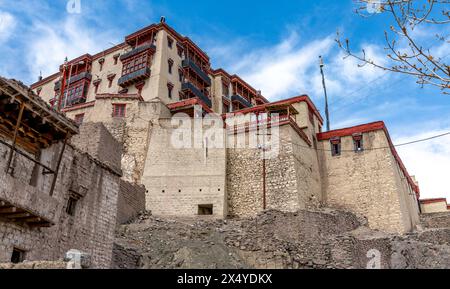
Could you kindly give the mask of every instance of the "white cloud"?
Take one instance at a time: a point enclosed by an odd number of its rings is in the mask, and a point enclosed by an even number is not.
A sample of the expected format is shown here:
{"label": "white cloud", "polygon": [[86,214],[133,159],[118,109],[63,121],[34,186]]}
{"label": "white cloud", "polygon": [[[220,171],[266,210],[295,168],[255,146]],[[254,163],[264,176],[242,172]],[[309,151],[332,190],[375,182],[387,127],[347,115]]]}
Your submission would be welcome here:
{"label": "white cloud", "polygon": [[16,26],[17,21],[13,15],[9,13],[0,11],[0,43],[1,43],[9,39],[9,38],[12,34]]}
{"label": "white cloud", "polygon": [[[212,45],[206,50],[215,58],[220,58],[222,63],[234,63],[225,67],[231,73],[237,73],[253,86],[262,91],[263,95],[272,100],[303,94],[308,94],[314,99],[322,98],[323,93],[322,80],[319,68],[319,55],[323,56],[325,60],[325,66],[326,82],[330,97],[336,100],[345,98],[352,91],[383,75],[384,71],[368,65],[360,68],[356,59],[350,58],[343,59],[345,54],[337,48],[333,35],[306,42],[301,38],[300,34],[293,30],[288,37],[272,46],[248,50],[249,40],[239,39],[231,45]],[[384,57],[381,52],[382,48],[374,45],[364,45],[367,55],[380,63],[385,64]],[[235,55],[241,55],[236,59]]]}
{"label": "white cloud", "polygon": [[30,73],[35,79],[39,74],[41,70],[44,75],[49,75],[58,71],[59,66],[63,63],[66,55],[70,60],[86,53],[96,53],[113,44],[108,43],[115,37],[106,32],[100,32],[93,28],[87,26],[80,17],[67,16],[61,23],[47,23],[40,22],[34,23],[30,33],[30,38],[26,48],[26,58],[27,64],[30,68]]}
{"label": "white cloud", "polygon": [[318,67],[318,56],[321,54],[327,54],[333,43],[333,39],[330,37],[310,42],[303,46],[299,46],[299,39],[296,34],[292,34],[288,39],[273,47],[255,51],[244,55],[238,63],[231,68],[240,73],[243,78],[255,87],[262,90],[264,95],[272,99],[278,99],[284,97],[302,94],[307,92],[315,79],[308,76],[311,71],[314,67]]}
{"label": "white cloud", "polygon": [[[450,135],[445,137],[434,139],[429,141],[406,146],[397,148],[398,151],[410,174],[415,175],[419,183],[421,191],[421,198],[427,198],[446,197],[450,203],[450,179],[449,175],[450,169]],[[439,135],[450,131],[450,125],[446,128],[433,130],[405,137],[396,138],[396,143],[403,143],[426,138],[432,136]]]}

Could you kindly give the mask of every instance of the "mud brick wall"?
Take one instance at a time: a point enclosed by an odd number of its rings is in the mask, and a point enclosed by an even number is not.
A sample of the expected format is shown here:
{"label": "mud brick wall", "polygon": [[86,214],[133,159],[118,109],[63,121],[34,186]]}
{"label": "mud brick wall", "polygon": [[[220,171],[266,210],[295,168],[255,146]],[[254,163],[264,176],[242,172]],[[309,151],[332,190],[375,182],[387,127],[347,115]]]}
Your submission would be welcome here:
{"label": "mud brick wall", "polygon": [[118,198],[117,221],[118,224],[123,224],[131,220],[135,217],[141,212],[145,210],[145,195],[146,191],[144,186],[142,186],[125,181],[121,180],[120,183],[120,189]]}

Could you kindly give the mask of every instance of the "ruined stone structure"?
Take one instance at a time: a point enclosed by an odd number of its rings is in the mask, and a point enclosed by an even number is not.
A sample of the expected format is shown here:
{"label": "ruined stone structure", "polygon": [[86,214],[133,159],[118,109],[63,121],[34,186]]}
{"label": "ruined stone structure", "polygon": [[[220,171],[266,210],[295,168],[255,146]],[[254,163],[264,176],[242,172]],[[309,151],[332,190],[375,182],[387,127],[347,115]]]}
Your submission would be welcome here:
{"label": "ruined stone structure", "polygon": [[[208,55],[188,38],[181,35],[163,22],[149,26],[126,37],[123,43],[95,55],[85,55],[62,64],[59,72],[32,85],[32,89],[51,105],[79,123],[100,122],[123,147],[121,162],[123,180],[145,186],[146,194],[145,199],[146,209],[163,216],[186,216],[209,215],[216,218],[254,216],[265,209],[275,209],[289,212],[323,206],[342,208],[366,216],[371,228],[392,232],[404,233],[413,229],[419,222],[419,187],[410,176],[398,155],[383,121],[335,131],[322,132],[322,117],[307,95],[270,103],[258,91],[236,75],[231,75],[222,69],[212,70]],[[193,147],[174,147],[174,134],[178,138],[181,127]],[[187,126],[179,120],[183,115],[191,117]],[[216,122],[203,117],[209,113],[214,113]],[[208,135],[205,131],[215,126],[215,136]],[[196,129],[200,128],[201,134],[196,138]],[[225,119],[226,125],[216,124]]]}
{"label": "ruined stone structure", "polygon": [[[52,109],[37,96],[17,82],[0,78],[0,171],[0,263],[7,262],[19,263],[25,260],[32,261],[60,261],[68,250],[73,249],[90,254],[93,268],[110,268],[116,220],[117,203],[121,173],[120,169],[121,147],[101,124],[88,125],[79,132],[77,125]],[[35,268],[53,267],[53,265],[34,265]]]}

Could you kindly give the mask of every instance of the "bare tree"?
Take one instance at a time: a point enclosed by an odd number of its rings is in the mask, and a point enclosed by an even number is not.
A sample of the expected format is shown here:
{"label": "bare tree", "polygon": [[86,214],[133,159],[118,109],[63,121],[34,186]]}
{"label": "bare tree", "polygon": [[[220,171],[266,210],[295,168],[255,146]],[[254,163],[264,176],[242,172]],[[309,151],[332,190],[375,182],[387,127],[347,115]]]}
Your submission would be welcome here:
{"label": "bare tree", "polygon": [[[353,57],[362,62],[358,66],[371,65],[384,70],[406,74],[416,77],[419,84],[424,85],[433,85],[442,89],[443,93],[450,94],[450,63],[446,59],[450,54],[450,49],[447,50],[449,54],[445,55],[437,55],[435,51],[431,51],[433,46],[450,47],[449,35],[450,31],[450,0],[354,0],[357,5],[355,12],[362,17],[368,17],[375,14],[372,12],[389,14],[392,21],[389,31],[385,31],[385,35],[387,56],[390,61],[385,65],[376,62],[367,55],[364,48],[360,54],[351,51],[349,39],[342,40],[339,32],[336,40],[340,48],[344,50],[347,57]],[[413,33],[418,27],[432,31],[439,31],[433,33],[438,43],[431,44],[429,39],[423,41],[427,43],[419,43],[419,39]]]}

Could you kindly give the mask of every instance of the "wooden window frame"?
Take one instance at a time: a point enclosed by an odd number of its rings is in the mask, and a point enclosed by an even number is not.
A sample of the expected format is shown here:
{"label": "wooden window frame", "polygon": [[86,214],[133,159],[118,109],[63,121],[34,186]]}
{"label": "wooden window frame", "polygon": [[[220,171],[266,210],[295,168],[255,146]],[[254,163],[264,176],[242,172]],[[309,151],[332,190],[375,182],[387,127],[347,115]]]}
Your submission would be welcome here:
{"label": "wooden window frame", "polygon": [[111,74],[107,76],[108,82],[109,80],[108,87],[109,88],[113,87],[112,86],[112,83],[114,79],[116,76],[116,74]]}
{"label": "wooden window frame", "polygon": [[341,147],[341,138],[332,138],[331,140],[330,138],[331,153],[333,157],[340,156],[342,152]]}
{"label": "wooden window frame", "polygon": [[353,134],[352,136],[354,145],[354,149],[356,153],[359,153],[364,151],[364,147],[363,136],[362,134]]}
{"label": "wooden window frame", "polygon": [[[68,86],[65,90],[63,94],[63,102],[61,105],[65,106],[66,103],[68,103],[68,100],[82,99],[86,99],[87,97],[87,87],[89,87],[89,81],[85,79],[77,82]],[[69,104],[70,107],[73,104]]]}
{"label": "wooden window frame", "polygon": [[99,71],[101,72],[103,69],[103,65],[105,62],[105,58],[102,58],[98,60],[100,67]]}
{"label": "wooden window frame", "polygon": [[[111,105],[113,106],[113,107],[112,116],[112,117],[117,118],[125,118],[126,116],[126,108],[127,104],[123,103],[115,103]],[[122,110],[117,108],[123,108]]]}
{"label": "wooden window frame", "polygon": [[145,51],[129,58],[123,61],[122,74],[122,76],[128,75],[141,69],[150,67],[151,56],[150,55],[147,50]]}
{"label": "wooden window frame", "polygon": [[118,60],[120,56],[120,53],[116,54],[113,56],[114,61],[114,65],[117,65],[118,64]]}

